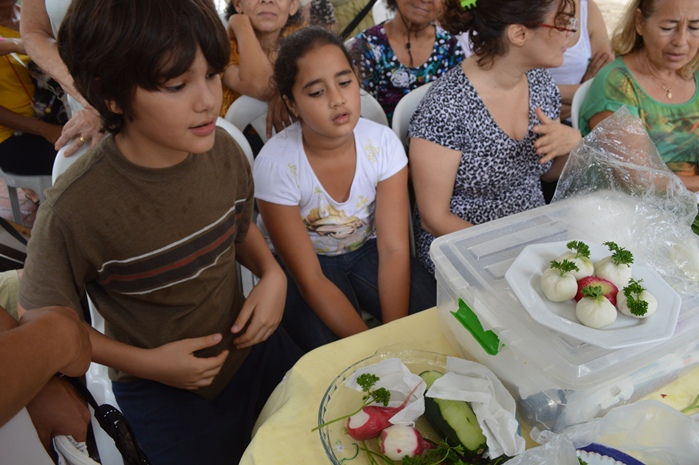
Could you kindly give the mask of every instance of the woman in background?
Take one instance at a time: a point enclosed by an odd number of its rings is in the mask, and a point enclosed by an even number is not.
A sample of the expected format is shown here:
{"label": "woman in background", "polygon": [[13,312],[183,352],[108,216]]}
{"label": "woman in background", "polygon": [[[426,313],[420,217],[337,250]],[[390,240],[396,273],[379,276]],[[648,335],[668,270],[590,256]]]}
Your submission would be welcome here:
{"label": "woman in background", "polygon": [[69,156],[76,152],[82,145],[89,143],[92,148],[104,137],[101,120],[96,110],[90,106],[75,88],[72,77],[58,54],[55,38],[58,33],[58,29],[70,4],[71,0],[23,0],[22,4],[21,27],[22,36],[27,53],[36,64],[60,84],[62,88],[68,95],[68,101],[70,108],[70,119],[64,127],[61,135],[55,142],[55,149],[58,150],[72,140],[77,141],[65,151],[65,155]]}
{"label": "woman in background", "polygon": [[383,108],[390,123],[397,103],[404,95],[422,85],[435,80],[463,60],[464,54],[458,40],[435,23],[442,4],[442,0],[386,0],[388,8],[395,12],[395,16],[391,19],[367,29],[357,35],[352,45],[360,70],[363,88],[375,97]]}
{"label": "woman in background", "polygon": [[641,0],[630,4],[612,39],[613,50],[619,57],[602,69],[594,80],[581,109],[580,127],[584,135],[622,106],[626,106],[631,113],[640,117],[659,153],[670,169],[678,175],[688,189],[696,193],[699,188],[699,0]]}
{"label": "woman in background", "polygon": [[[3,171],[18,175],[50,175],[56,153],[54,145],[61,135],[62,126],[37,119],[33,105],[35,88],[29,72],[29,58],[26,54],[19,30],[20,18],[20,8],[15,0],[0,2],[0,167]],[[27,198],[38,204],[39,195],[31,190],[24,190]]]}

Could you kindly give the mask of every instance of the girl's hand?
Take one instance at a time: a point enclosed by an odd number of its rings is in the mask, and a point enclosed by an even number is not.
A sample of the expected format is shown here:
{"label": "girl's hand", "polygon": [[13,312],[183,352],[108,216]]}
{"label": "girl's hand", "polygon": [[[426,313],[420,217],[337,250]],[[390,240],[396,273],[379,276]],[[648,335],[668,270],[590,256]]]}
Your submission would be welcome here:
{"label": "girl's hand", "polygon": [[535,111],[538,118],[543,124],[533,127],[533,132],[541,136],[534,143],[537,153],[540,157],[539,163],[543,164],[548,162],[559,156],[567,155],[572,149],[582,138],[581,133],[577,130],[561,123],[557,120],[550,119],[538,106]]}
{"label": "girl's hand", "polygon": [[222,338],[220,333],[207,336],[185,339],[166,344],[146,352],[146,358],[145,362],[149,364],[149,379],[171,386],[182,389],[193,390],[210,385],[215,377],[219,372],[230,351],[225,350],[215,357],[201,358],[195,356],[194,352],[214,346],[220,342]]}
{"label": "girl's hand", "polygon": [[285,304],[287,282],[284,273],[280,269],[266,273],[252,290],[234,324],[230,331],[235,334],[241,334],[233,340],[238,350],[255,345],[268,339],[276,329],[281,322]]}
{"label": "girl's hand", "polygon": [[65,157],[70,157],[86,143],[89,143],[91,148],[96,146],[105,135],[102,131],[102,123],[99,114],[93,108],[86,108],[73,115],[63,128],[62,134],[55,144],[55,149],[59,150],[71,140],[77,139],[64,153]]}

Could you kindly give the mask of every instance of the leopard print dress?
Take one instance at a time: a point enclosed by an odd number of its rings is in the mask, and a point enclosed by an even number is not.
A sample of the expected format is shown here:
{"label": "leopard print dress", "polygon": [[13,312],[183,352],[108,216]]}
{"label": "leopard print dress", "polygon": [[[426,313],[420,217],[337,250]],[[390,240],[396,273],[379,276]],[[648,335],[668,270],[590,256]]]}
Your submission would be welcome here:
{"label": "leopard print dress", "polygon": [[[540,69],[531,70],[527,74],[530,92],[529,131],[522,140],[514,140],[504,133],[492,117],[460,66],[456,66],[434,83],[418,107],[411,121],[409,137],[424,139],[463,153],[457,172],[450,204],[451,212],[476,225],[541,206],[545,204],[541,188],[540,177],[550,169],[552,163],[540,164],[533,145],[537,136],[531,129],[540,123],[535,114],[535,108],[539,107],[552,119],[559,118],[561,102],[560,94],[548,71]],[[413,218],[417,257],[434,274],[434,265],[429,256],[429,248],[435,237],[421,228],[419,213],[415,207]]]}

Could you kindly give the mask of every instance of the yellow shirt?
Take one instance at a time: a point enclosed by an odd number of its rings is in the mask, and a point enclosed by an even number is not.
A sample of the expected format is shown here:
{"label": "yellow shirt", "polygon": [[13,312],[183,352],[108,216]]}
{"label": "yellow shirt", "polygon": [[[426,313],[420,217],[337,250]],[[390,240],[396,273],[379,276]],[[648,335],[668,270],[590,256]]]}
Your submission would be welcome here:
{"label": "yellow shirt", "polygon": [[[26,65],[30,60],[28,56],[15,54],[15,55],[7,55],[0,57],[0,101],[2,106],[18,114],[29,117],[34,117],[34,111],[32,105],[32,97],[34,93],[34,86]],[[0,26],[0,36],[7,38],[20,38],[19,32]],[[13,135],[14,130],[0,125],[0,144]],[[18,63],[15,57],[19,57],[23,64]]]}

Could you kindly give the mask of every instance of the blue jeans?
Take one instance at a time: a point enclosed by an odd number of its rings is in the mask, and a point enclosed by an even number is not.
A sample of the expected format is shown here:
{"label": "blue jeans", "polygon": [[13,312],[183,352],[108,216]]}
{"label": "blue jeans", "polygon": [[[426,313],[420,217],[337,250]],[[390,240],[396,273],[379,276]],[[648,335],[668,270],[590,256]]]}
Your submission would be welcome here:
{"label": "blue jeans", "polygon": [[208,401],[189,391],[146,380],[127,382],[112,382],[113,390],[120,408],[131,425],[137,440],[153,465],[234,464],[238,464],[251,438],[252,429],[255,421],[270,394],[301,355],[301,351],[283,330],[277,330],[268,340],[253,347],[250,353],[228,385],[214,401]]}
{"label": "blue jeans", "polygon": [[[371,239],[360,248],[348,253],[330,256],[317,255],[324,275],[340,289],[354,307],[370,313],[376,320],[381,321],[381,309],[378,288],[378,272],[379,260],[376,239]],[[335,341],[339,338],[327,327],[305,301],[290,274],[279,260],[287,275],[288,283],[285,309],[282,325],[294,341],[306,352],[325,344]],[[412,314],[436,305],[436,280],[417,259],[411,256],[411,276],[409,313]]]}

